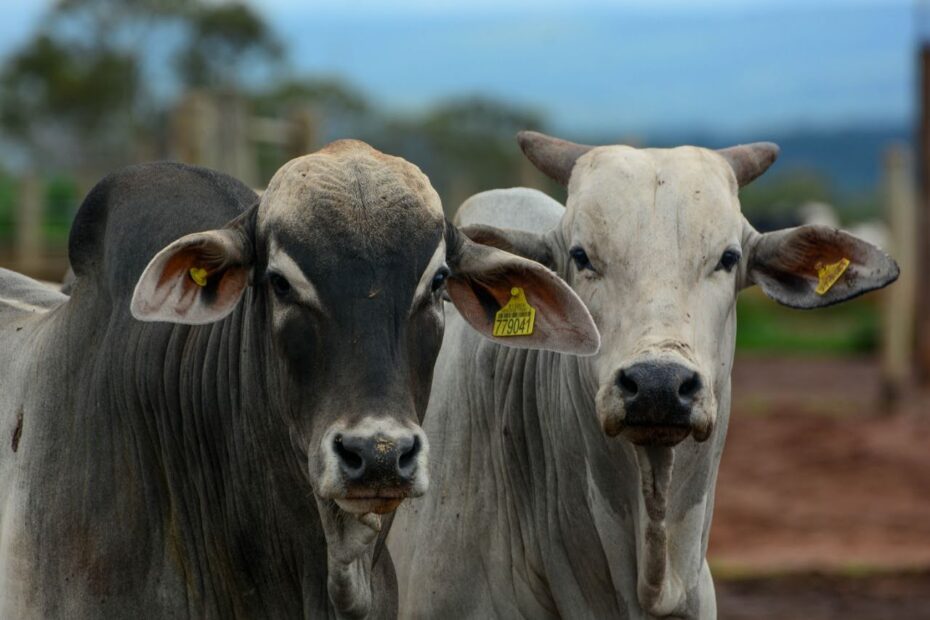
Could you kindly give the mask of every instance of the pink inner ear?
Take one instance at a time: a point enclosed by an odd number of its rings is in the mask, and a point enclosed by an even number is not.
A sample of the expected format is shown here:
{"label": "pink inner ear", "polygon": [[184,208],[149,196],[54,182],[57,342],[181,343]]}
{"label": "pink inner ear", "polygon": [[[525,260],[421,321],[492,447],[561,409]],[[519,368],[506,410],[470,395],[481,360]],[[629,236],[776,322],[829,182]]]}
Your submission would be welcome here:
{"label": "pink inner ear", "polygon": [[197,267],[206,268],[208,281],[210,276],[210,269],[196,262],[196,252],[189,249],[185,249],[175,254],[168,259],[161,273],[156,286],[159,290],[164,286],[179,286],[183,288],[185,298],[191,292],[196,294],[196,289],[200,288],[189,275],[191,268]]}
{"label": "pink inner ear", "polygon": [[[133,315],[144,320],[166,321],[195,324],[208,323],[222,318],[234,308],[248,283],[248,269],[239,265],[224,265],[226,255],[221,244],[212,239],[206,241],[198,239],[186,243],[182,240],[179,247],[167,249],[153,260],[147,268],[134,294]],[[190,274],[192,267],[205,270],[206,286],[200,286]]]}
{"label": "pink inner ear", "polygon": [[[461,313],[476,328],[482,327],[482,333],[486,330],[490,331],[493,327],[493,316],[489,317],[487,309],[482,304],[472,288],[471,282],[464,278],[450,278],[447,284],[447,290],[451,299]],[[498,287],[485,286],[497,302],[498,306],[502,307],[507,301],[498,293]]]}
{"label": "pink inner ear", "polygon": [[862,253],[855,243],[851,243],[849,238],[838,231],[817,229],[809,230],[801,229],[796,232],[790,241],[777,256],[777,266],[779,270],[803,276],[815,281],[818,279],[817,265],[832,264],[845,258],[850,260],[853,265],[860,264],[863,260]]}
{"label": "pink inner ear", "polygon": [[216,304],[218,307],[225,308],[230,305],[235,305],[238,301],[244,290],[248,285],[248,270],[241,267],[229,267],[220,274],[221,279],[217,287]]}
{"label": "pink inner ear", "polygon": [[[467,278],[451,278],[448,284],[449,295],[464,318],[478,331],[485,336],[503,344],[516,347],[539,348],[586,354],[594,353],[598,348],[599,337],[591,319],[583,305],[557,277],[545,271],[538,273],[528,269],[519,269],[509,273],[483,278],[479,281]],[[536,310],[533,334],[523,336],[493,337],[494,313],[490,315],[475,293],[472,286],[482,286],[496,300],[498,307],[503,307],[511,298],[511,288],[517,286],[523,289],[528,303]]]}

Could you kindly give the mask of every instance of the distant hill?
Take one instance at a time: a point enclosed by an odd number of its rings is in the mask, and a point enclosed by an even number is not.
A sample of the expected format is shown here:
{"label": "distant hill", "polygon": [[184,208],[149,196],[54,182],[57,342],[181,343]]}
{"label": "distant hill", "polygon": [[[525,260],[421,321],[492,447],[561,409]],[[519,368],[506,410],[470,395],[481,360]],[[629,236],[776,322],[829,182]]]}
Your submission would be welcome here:
{"label": "distant hill", "polygon": [[762,177],[761,182],[768,178],[775,178],[799,170],[811,171],[828,179],[833,187],[841,193],[872,192],[877,189],[881,179],[881,166],[885,154],[890,145],[898,143],[914,146],[914,132],[906,125],[890,125],[881,127],[834,129],[798,129],[782,133],[725,136],[701,134],[690,135],[665,135],[648,137],[642,141],[641,146],[666,146],[689,144],[718,148],[751,141],[766,140],[776,142],[782,149],[780,158],[769,177]]}
{"label": "distant hill", "polygon": [[910,128],[900,126],[894,127],[824,131],[797,131],[772,138],[783,148],[779,170],[786,171],[797,168],[813,169],[830,178],[838,190],[845,192],[874,191],[881,180],[882,162],[889,147],[897,142],[913,146],[914,134]]}

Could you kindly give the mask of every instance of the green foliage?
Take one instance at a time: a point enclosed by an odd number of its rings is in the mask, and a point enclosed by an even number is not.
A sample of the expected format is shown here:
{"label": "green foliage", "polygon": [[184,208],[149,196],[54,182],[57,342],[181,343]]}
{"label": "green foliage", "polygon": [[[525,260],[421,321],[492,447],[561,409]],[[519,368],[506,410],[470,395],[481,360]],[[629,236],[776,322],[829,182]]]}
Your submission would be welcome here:
{"label": "green foliage", "polygon": [[[152,74],[164,81],[164,64],[172,54],[162,43],[170,40],[175,47],[178,84],[237,89],[249,69],[279,59],[282,50],[260,15],[241,2],[214,3],[209,0],[57,0],[48,13],[44,26],[0,67],[0,128],[22,148],[35,168],[50,171],[80,167],[82,176],[94,178],[115,166],[133,161],[138,144],[158,144],[157,134],[166,130],[151,119],[165,120],[164,108],[155,103]],[[164,36],[173,27],[175,36]],[[178,43],[176,33],[185,34]]]}
{"label": "green foliage", "polygon": [[741,190],[740,197],[743,212],[752,223],[757,220],[777,222],[796,216],[798,207],[810,201],[822,202],[835,206],[843,223],[848,224],[880,216],[879,198],[877,192],[866,192],[846,193],[839,190],[826,176],[817,173],[808,168],[794,168],[767,175]]}
{"label": "green foliage", "polygon": [[5,174],[0,176],[0,239],[4,244],[8,243],[12,236],[15,214],[15,180]]}
{"label": "green foliage", "polygon": [[47,35],[41,35],[12,57],[0,76],[3,88],[0,98],[0,122],[12,134],[30,141],[39,141],[41,132],[56,126],[67,126],[76,132],[79,138],[90,139],[108,121],[115,110],[129,108],[138,94],[138,68],[134,59],[118,51],[100,50],[79,54]]}
{"label": "green foliage", "polygon": [[81,198],[78,186],[73,178],[65,175],[57,175],[44,180],[44,202],[45,206],[44,229],[46,238],[52,241],[66,242],[70,226]]}
{"label": "green foliage", "polygon": [[741,190],[740,199],[744,213],[750,217],[754,215],[773,215],[796,209],[801,204],[808,201],[832,202],[835,194],[829,184],[828,180],[807,170],[793,170],[791,171],[781,171],[770,178],[765,177]]}
{"label": "green foliage", "polygon": [[419,163],[443,199],[447,213],[451,214],[462,200],[475,192],[496,187],[512,186],[520,183],[522,170],[525,165],[515,140],[516,131],[529,128],[539,128],[542,123],[541,117],[533,111],[483,98],[469,98],[440,104],[419,118],[388,122],[381,133],[373,136],[373,143],[380,148]]}
{"label": "green foliage", "polygon": [[283,50],[262,18],[242,1],[220,4],[204,4],[194,7],[187,15],[187,25],[190,32],[186,43],[178,55],[176,60],[183,83],[189,87],[234,87],[240,72],[249,60],[278,60]]}
{"label": "green foliage", "polygon": [[738,318],[737,349],[773,353],[800,352],[815,354],[845,354],[875,352],[879,336],[879,310],[873,297],[869,296],[838,305],[812,311],[789,309],[769,299],[756,287],[741,293],[738,302],[737,314]]}
{"label": "green foliage", "polygon": [[314,78],[298,79],[290,78],[277,83],[270,88],[253,96],[252,101],[256,113],[272,116],[284,114],[294,106],[311,106],[328,119],[332,118],[337,120],[341,117],[361,117],[371,112],[371,107],[363,94],[338,79],[326,78]]}

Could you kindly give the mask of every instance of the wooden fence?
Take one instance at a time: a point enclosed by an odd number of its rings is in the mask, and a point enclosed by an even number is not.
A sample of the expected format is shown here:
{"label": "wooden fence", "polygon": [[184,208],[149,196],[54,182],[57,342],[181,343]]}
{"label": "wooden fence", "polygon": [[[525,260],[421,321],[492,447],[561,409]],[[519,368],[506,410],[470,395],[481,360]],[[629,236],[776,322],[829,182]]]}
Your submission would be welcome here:
{"label": "wooden fence", "polygon": [[[266,182],[260,164],[260,154],[271,149],[277,164],[300,154],[311,152],[317,148],[317,119],[310,107],[295,107],[283,118],[258,117],[252,114],[246,101],[236,96],[223,96],[202,92],[191,92],[182,98],[171,115],[169,133],[164,158],[207,167],[225,172],[258,189]],[[46,187],[40,175],[26,172],[16,183],[11,242],[0,242],[0,265],[45,280],[60,280],[67,267],[67,252],[63,238],[49,239],[46,233]],[[76,210],[81,197],[77,197],[71,213]]]}

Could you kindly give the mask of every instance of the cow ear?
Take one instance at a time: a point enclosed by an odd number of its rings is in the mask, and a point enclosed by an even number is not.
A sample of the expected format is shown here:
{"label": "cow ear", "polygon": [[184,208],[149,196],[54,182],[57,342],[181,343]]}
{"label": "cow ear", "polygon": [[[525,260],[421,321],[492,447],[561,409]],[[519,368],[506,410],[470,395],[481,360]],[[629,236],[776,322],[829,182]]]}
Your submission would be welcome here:
{"label": "cow ear", "polygon": [[[590,355],[597,352],[600,342],[600,335],[587,308],[570,287],[550,270],[540,264],[499,249],[475,243],[461,235],[454,256],[450,258],[451,274],[446,285],[449,297],[466,321],[482,335],[498,343],[516,348],[543,349],[578,355]],[[506,320],[508,309],[525,315],[529,308],[533,311],[532,327],[525,321],[516,329],[498,331],[499,335],[495,336],[495,324]],[[515,335],[503,335],[508,332]]]}
{"label": "cow ear", "polygon": [[551,268],[553,267],[553,259],[551,251],[540,235],[526,231],[482,225],[467,225],[459,229],[464,235],[476,243],[495,248],[535,261]]}
{"label": "cow ear", "polygon": [[254,255],[251,232],[256,208],[253,208],[223,228],[187,235],[173,242],[163,249],[151,260],[138,281],[131,302],[131,312],[134,318],[143,321],[159,321],[191,325],[211,323],[220,320],[232,312],[249,284]]}
{"label": "cow ear", "polygon": [[848,300],[870,291],[884,287],[896,280],[899,274],[899,267],[893,259],[880,249],[848,233],[825,226],[806,226],[763,234],[756,233],[747,222],[749,253],[746,270],[747,283],[758,284],[769,297],[786,306],[804,309],[823,307]]}

